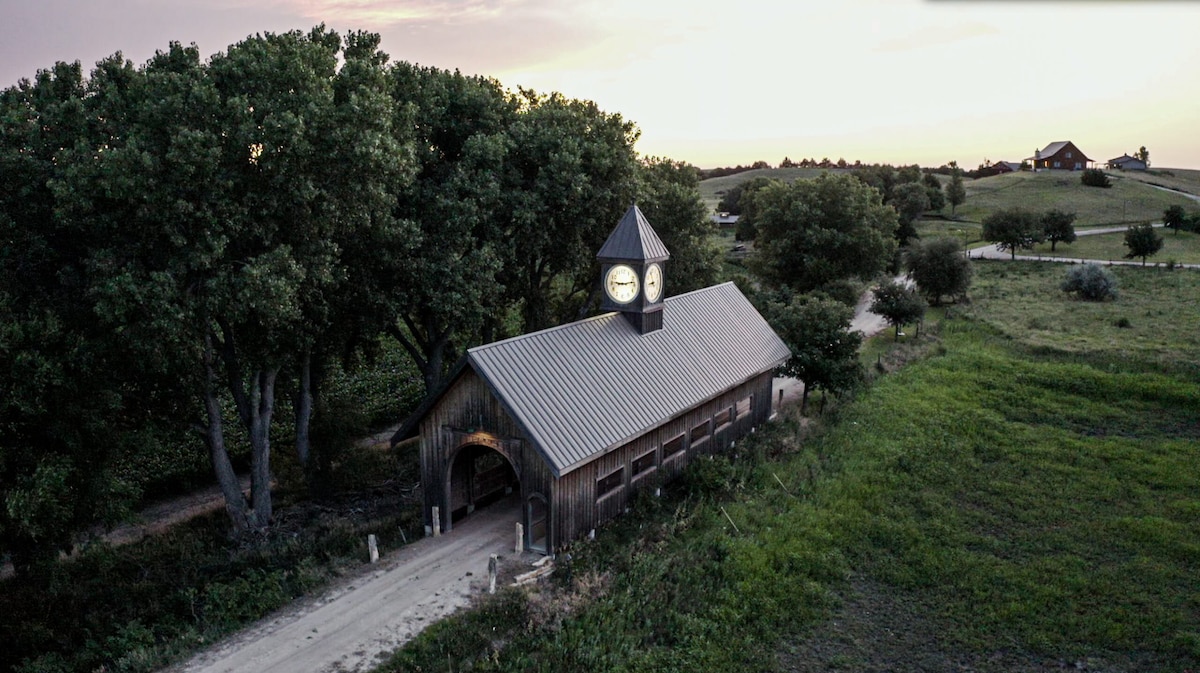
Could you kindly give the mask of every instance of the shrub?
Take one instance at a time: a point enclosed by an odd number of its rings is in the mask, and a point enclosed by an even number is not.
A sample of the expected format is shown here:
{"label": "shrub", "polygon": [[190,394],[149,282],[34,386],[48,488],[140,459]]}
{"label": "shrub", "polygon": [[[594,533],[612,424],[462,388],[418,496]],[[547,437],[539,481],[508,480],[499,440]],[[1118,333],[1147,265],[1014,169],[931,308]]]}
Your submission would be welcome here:
{"label": "shrub", "polygon": [[1082,185],[1089,186],[1106,188],[1111,187],[1111,183],[1107,175],[1100,169],[1085,169],[1081,176]]}
{"label": "shrub", "polygon": [[1117,280],[1109,270],[1093,263],[1073,267],[1068,271],[1067,276],[1061,286],[1063,291],[1077,296],[1081,299],[1092,301],[1102,301],[1108,299],[1116,299],[1118,295],[1117,286]]}

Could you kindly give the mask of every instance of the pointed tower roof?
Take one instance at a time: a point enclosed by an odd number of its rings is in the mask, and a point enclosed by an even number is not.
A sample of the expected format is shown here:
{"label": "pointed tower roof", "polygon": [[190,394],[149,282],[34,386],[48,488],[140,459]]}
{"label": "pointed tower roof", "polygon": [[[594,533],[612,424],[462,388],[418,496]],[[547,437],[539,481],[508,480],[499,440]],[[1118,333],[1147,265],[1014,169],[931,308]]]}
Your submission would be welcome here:
{"label": "pointed tower roof", "polygon": [[635,203],[626,212],[597,254],[597,258],[630,260],[663,261],[669,258],[670,254]]}

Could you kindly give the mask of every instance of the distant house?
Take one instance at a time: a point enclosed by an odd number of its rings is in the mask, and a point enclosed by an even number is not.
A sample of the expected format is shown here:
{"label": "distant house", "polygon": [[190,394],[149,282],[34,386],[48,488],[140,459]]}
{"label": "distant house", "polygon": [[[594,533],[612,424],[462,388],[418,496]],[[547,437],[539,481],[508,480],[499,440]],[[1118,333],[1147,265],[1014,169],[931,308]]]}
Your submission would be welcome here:
{"label": "distant house", "polygon": [[1137,158],[1130,156],[1126,153],[1121,156],[1107,161],[1107,167],[1111,169],[1120,170],[1145,170],[1148,168],[1147,163]]}
{"label": "distant house", "polygon": [[1021,169],[1021,164],[1017,162],[1000,161],[978,169],[976,173],[977,177],[987,177],[1002,174],[1016,172]]}
{"label": "distant house", "polygon": [[1054,170],[1082,170],[1088,167],[1091,160],[1070,141],[1057,141],[1048,145],[1043,149],[1035,152],[1034,156],[1027,158],[1035,171],[1047,169]]}
{"label": "distant house", "polygon": [[719,212],[710,216],[710,219],[713,224],[719,228],[730,228],[735,227],[739,219],[740,215],[732,215],[726,212]]}

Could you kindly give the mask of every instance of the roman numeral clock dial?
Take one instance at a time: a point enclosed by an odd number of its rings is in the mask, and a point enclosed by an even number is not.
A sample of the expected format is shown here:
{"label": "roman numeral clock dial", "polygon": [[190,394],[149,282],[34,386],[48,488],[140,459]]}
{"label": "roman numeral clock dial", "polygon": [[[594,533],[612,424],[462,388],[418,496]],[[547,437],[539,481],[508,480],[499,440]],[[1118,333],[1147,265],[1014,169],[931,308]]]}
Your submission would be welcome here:
{"label": "roman numeral clock dial", "polygon": [[606,275],[604,285],[605,290],[611,300],[619,304],[626,304],[632,301],[637,297],[639,290],[639,279],[637,274],[629,265],[619,264],[613,266]]}

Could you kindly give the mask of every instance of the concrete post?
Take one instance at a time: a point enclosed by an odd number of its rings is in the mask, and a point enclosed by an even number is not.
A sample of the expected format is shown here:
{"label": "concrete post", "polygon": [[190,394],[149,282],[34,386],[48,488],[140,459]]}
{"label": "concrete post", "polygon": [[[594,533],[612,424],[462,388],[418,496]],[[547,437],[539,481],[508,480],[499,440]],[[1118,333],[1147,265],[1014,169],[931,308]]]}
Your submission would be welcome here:
{"label": "concrete post", "polygon": [[439,507],[435,506],[432,509],[432,516],[433,536],[437,537],[441,535],[440,514]]}
{"label": "concrete post", "polygon": [[489,594],[495,594],[498,570],[498,556],[495,554],[490,554],[488,565],[489,585]]}
{"label": "concrete post", "polygon": [[378,562],[379,557],[376,534],[368,534],[368,546],[370,563],[374,564],[374,563]]}
{"label": "concrete post", "polygon": [[515,542],[514,553],[518,555],[522,553],[524,548],[523,529],[523,523],[517,522],[515,526]]}

